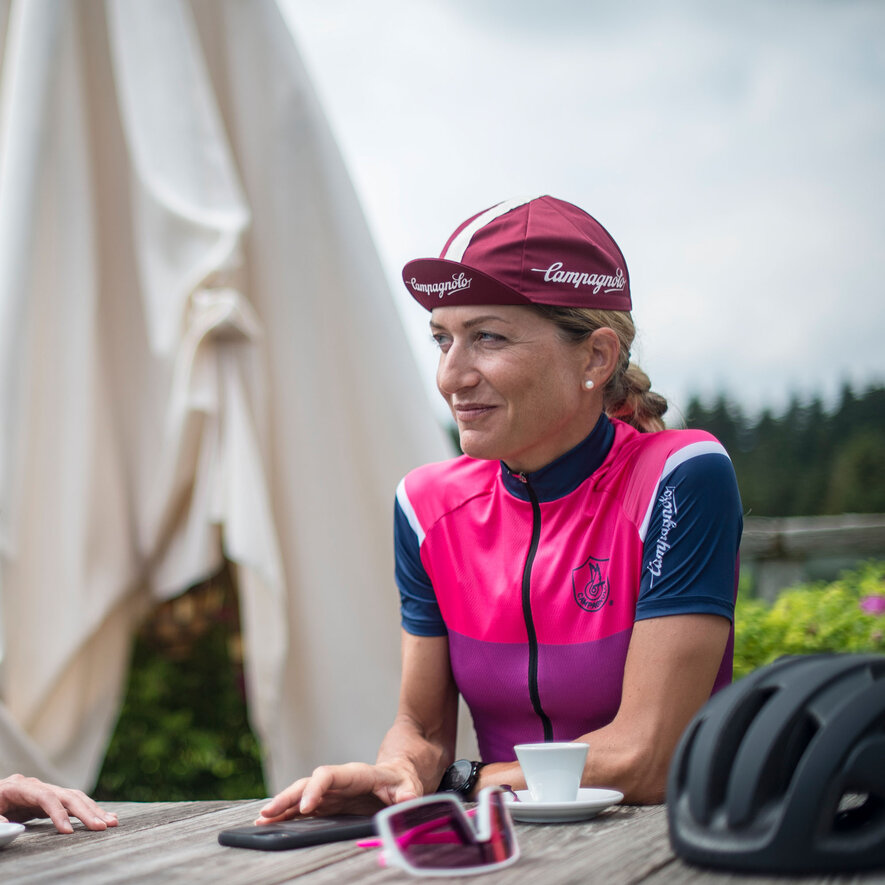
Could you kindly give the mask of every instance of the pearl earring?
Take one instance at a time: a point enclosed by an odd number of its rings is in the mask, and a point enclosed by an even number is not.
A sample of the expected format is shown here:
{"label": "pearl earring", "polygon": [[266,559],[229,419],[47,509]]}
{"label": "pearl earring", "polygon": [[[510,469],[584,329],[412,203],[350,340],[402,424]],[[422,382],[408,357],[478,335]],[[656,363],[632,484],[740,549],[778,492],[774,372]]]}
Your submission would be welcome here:
{"label": "pearl earring", "polygon": [[585,389],[590,390],[595,386],[593,380],[591,379],[586,379],[583,383]]}

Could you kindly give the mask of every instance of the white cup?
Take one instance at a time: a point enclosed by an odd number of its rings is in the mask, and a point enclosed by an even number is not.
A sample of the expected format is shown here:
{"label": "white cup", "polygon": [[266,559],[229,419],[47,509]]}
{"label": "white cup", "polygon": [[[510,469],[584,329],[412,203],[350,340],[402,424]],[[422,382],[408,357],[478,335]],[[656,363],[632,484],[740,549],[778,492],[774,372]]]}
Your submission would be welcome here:
{"label": "white cup", "polygon": [[539,802],[571,802],[577,800],[583,770],[589,747],[585,742],[547,742],[515,745],[514,749],[522,770],[532,799]]}

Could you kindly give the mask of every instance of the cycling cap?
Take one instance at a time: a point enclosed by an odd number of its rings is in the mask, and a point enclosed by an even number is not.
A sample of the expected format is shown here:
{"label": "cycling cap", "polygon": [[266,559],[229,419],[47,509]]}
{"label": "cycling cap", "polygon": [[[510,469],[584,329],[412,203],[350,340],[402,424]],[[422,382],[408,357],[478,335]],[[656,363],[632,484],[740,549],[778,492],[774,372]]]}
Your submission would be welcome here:
{"label": "cycling cap", "polygon": [[667,794],[667,811],[672,849],[685,860],[707,866],[756,872],[787,873],[852,870],[885,865],[885,655],[824,654],[786,657],[756,671],[716,694],[696,715],[681,738],[670,767]]}
{"label": "cycling cap", "polygon": [[626,311],[631,309],[628,272],[624,257],[612,237],[595,219],[576,206],[549,196],[504,201],[468,219],[456,229],[437,258],[416,259],[404,265],[403,280],[411,295],[428,311],[440,306],[498,304],[539,304]]}

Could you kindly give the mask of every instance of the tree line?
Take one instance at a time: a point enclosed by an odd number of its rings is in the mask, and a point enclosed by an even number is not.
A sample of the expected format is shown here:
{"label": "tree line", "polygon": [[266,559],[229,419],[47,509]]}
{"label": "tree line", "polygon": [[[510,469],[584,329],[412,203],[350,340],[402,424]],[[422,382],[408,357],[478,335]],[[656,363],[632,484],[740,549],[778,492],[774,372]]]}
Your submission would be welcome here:
{"label": "tree line", "polygon": [[685,426],[708,430],[724,444],[734,463],[745,512],[753,516],[787,516],[850,513],[885,513],[885,386],[871,386],[858,394],[846,383],[835,406],[827,408],[819,398],[804,403],[795,396],[780,416],[766,410],[753,419],[723,393],[708,405],[694,396],[684,413]]}

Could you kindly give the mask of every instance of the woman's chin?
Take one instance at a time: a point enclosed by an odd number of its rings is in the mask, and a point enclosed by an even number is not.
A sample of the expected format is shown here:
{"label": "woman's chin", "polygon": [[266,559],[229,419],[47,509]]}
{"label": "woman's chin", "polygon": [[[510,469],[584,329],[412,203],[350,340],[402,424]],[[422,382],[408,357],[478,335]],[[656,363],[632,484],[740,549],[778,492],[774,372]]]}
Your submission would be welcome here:
{"label": "woman's chin", "polygon": [[471,430],[461,430],[459,434],[459,441],[460,447],[463,453],[473,458],[485,460],[498,460],[500,456],[493,445],[487,440],[482,439],[482,436]]}

